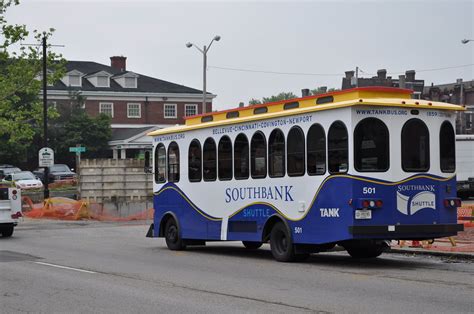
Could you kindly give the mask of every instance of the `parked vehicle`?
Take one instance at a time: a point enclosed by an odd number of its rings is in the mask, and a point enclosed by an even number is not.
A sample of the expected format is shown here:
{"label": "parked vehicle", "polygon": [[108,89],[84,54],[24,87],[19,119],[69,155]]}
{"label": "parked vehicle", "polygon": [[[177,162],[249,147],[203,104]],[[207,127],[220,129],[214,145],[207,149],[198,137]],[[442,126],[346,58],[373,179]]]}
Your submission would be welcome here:
{"label": "parked vehicle", "polygon": [[43,184],[39,178],[35,176],[32,172],[28,171],[20,171],[22,172],[18,172],[10,174],[5,176],[4,181],[9,181],[15,184],[16,187],[24,190],[27,189],[39,189],[43,187]]}
{"label": "parked vehicle", "polygon": [[[49,167],[49,173],[48,177],[49,179],[49,183],[60,181],[65,182],[75,182],[77,179],[77,174],[70,169],[67,165],[63,164],[54,164],[53,166]],[[39,168],[32,172],[44,183],[44,168]]]}
{"label": "parked vehicle", "polygon": [[11,237],[13,233],[15,227],[21,220],[23,216],[21,209],[22,209],[21,202],[21,190],[17,189],[18,188],[7,187],[3,184],[0,184],[0,233],[2,237]]}
{"label": "parked vehicle", "polygon": [[465,198],[474,197],[474,135],[456,135],[456,161],[457,183],[457,193],[460,198]]}
{"label": "parked vehicle", "polygon": [[[5,165],[8,167],[0,167],[0,180],[4,179],[6,177],[4,176],[10,175],[14,173],[15,173],[23,171],[19,168],[14,166],[9,165]],[[4,165],[3,165],[1,166],[6,166]]]}

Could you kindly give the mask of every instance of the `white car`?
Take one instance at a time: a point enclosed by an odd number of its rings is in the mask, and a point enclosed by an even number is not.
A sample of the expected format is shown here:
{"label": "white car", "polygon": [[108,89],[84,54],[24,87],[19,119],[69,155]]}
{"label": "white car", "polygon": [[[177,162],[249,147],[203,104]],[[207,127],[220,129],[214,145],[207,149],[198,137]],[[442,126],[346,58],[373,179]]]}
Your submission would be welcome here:
{"label": "white car", "polygon": [[43,188],[43,184],[32,172],[28,171],[20,171],[22,172],[13,173],[9,175],[5,176],[5,181],[9,181],[14,182],[15,186],[23,190],[28,189],[38,189]]}

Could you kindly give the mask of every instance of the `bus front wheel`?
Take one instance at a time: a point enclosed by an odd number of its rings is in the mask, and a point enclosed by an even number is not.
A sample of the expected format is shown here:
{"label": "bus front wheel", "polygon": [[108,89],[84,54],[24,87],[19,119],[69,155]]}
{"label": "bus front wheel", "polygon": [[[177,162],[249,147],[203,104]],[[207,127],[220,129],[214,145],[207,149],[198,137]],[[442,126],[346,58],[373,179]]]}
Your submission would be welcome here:
{"label": "bus front wheel", "polygon": [[11,237],[14,231],[14,225],[12,224],[6,224],[1,226],[0,227],[0,232],[2,236],[6,238]]}
{"label": "bus front wheel", "polygon": [[186,248],[186,246],[183,240],[180,235],[180,231],[178,225],[174,219],[170,218],[166,223],[165,228],[165,238],[167,246],[170,250],[182,250]]}

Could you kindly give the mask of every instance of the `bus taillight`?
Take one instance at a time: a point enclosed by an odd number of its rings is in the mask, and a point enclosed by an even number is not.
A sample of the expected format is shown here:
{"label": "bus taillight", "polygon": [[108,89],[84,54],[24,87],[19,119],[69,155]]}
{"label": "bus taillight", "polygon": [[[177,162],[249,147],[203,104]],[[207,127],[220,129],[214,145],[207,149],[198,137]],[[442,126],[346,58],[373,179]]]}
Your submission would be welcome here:
{"label": "bus taillight", "polygon": [[449,198],[444,200],[444,206],[448,208],[456,208],[461,206],[461,202],[460,198]]}
{"label": "bus taillight", "polygon": [[383,201],[381,200],[365,199],[363,200],[362,200],[360,204],[361,204],[361,208],[381,208],[383,205]]}

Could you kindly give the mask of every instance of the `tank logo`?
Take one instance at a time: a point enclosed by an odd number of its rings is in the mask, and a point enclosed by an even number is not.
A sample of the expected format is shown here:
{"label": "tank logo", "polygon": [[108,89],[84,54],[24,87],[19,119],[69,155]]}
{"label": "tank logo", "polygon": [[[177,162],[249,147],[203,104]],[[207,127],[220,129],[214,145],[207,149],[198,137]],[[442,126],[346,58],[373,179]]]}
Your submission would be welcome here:
{"label": "tank logo", "polygon": [[[427,208],[431,209],[436,210],[436,204],[435,185],[399,185],[397,191],[397,210],[405,215],[413,215],[417,212],[423,209]],[[400,192],[410,193],[408,195]]]}

